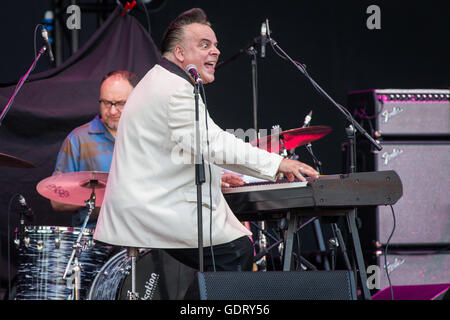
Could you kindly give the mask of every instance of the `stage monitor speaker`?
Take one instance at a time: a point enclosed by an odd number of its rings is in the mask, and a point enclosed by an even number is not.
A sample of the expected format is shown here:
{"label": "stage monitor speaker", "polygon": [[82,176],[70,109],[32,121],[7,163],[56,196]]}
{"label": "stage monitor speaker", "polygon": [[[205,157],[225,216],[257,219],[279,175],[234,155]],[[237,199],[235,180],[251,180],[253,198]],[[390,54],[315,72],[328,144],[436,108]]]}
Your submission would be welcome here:
{"label": "stage monitor speaker", "polygon": [[354,118],[373,136],[380,137],[407,137],[450,136],[450,90],[446,89],[374,89],[369,90],[350,92],[348,96],[348,108],[352,111]]}
{"label": "stage monitor speaker", "polygon": [[357,296],[354,276],[352,271],[340,271],[297,271],[287,272],[279,271],[257,272],[210,272],[198,273],[198,282],[200,297],[201,300],[356,300]]}

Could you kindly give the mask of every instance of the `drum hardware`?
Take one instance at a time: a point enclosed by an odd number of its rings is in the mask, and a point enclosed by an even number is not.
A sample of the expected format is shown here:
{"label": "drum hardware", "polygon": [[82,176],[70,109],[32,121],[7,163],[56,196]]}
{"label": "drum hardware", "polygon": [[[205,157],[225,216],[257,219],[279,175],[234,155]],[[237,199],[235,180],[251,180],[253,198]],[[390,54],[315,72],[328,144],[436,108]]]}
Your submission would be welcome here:
{"label": "drum hardware", "polygon": [[317,158],[313,152],[312,148],[312,144],[310,143],[308,143],[305,147],[308,152],[311,156],[315,165],[317,171],[320,173],[321,171],[322,164],[320,160]]}
{"label": "drum hardware", "polygon": [[55,249],[59,249],[61,244],[60,232],[58,228],[55,232]]}
{"label": "drum hardware", "polygon": [[127,296],[128,300],[138,300],[139,298],[139,294],[136,290],[136,259],[139,253],[137,248],[133,247],[128,247],[127,250],[127,255],[131,260],[131,292],[129,289],[127,292]]}
{"label": "drum hardware", "polygon": [[352,268],[349,260],[345,243],[341,232],[337,224],[338,223],[332,223],[331,227],[332,225],[333,233],[337,236],[333,239],[335,240],[336,247],[335,245],[336,251],[339,247],[340,248],[344,258],[344,260],[347,270],[352,270]]}
{"label": "drum hardware", "polygon": [[34,216],[33,212],[30,207],[29,208],[24,197],[20,194],[18,196],[21,210],[19,212],[19,229],[15,231],[15,237],[14,242],[17,248],[21,248],[20,247],[28,244],[29,243],[29,239],[25,239],[25,220],[32,221],[34,220]]}
{"label": "drum hardware", "polygon": [[[267,245],[267,240],[265,235],[266,234],[262,231],[265,230],[265,222],[263,221],[258,221],[258,227],[259,231],[258,242],[260,252],[264,252],[268,249],[266,249]],[[267,271],[267,267],[266,254],[259,259],[255,260],[255,262],[258,266],[260,271]]]}
{"label": "drum hardware", "polygon": [[[135,292],[139,292],[138,300],[180,300],[184,299],[188,289],[195,280],[195,276],[198,271],[183,264],[161,249],[154,249],[132,248],[136,253],[136,275]],[[95,279],[91,282],[89,291],[86,297],[87,300],[129,300],[132,292],[131,267],[131,262],[129,248],[122,250],[109,259],[96,274]]]}
{"label": "drum hardware", "polygon": [[[258,230],[259,239],[258,243],[259,247],[259,253],[254,256],[253,260],[258,266],[260,271],[267,271],[267,260],[266,256],[272,248],[276,246],[276,245],[280,245],[283,240],[279,240],[268,232],[264,221],[253,222],[252,220],[251,224]],[[268,241],[267,240],[267,236],[271,238],[276,243],[267,248]]]}
{"label": "drum hardware", "polygon": [[[93,242],[88,242],[82,237],[85,235],[86,227],[92,213],[96,206],[101,206],[104,196],[107,181],[108,173],[95,171],[82,171],[78,172],[72,172],[54,175],[39,182],[36,188],[41,195],[51,200],[67,204],[87,207],[87,213],[84,219],[83,224],[76,239],[72,247],[72,252],[61,280],[66,280],[66,287],[72,289],[72,299],[80,300],[81,278],[82,266],[80,262],[80,255],[87,248],[93,246]],[[56,250],[61,246],[61,240],[57,231],[54,241]],[[68,276],[70,270],[70,278]]]}
{"label": "drum hardware", "polygon": [[92,188],[91,195],[89,199],[85,201],[87,209],[87,214],[85,218],[82,226],[76,241],[73,246],[73,250],[70,258],[67,264],[65,271],[63,275],[63,280],[68,280],[67,275],[73,260],[74,262],[71,272],[73,276],[75,283],[73,290],[73,295],[72,297],[76,300],[80,300],[81,277],[81,273],[82,267],[79,261],[80,256],[85,247],[86,246],[81,244],[81,239],[83,235],[86,228],[87,223],[92,213],[95,208],[96,197],[95,192],[95,187],[100,183],[95,179],[91,179],[86,186]]}

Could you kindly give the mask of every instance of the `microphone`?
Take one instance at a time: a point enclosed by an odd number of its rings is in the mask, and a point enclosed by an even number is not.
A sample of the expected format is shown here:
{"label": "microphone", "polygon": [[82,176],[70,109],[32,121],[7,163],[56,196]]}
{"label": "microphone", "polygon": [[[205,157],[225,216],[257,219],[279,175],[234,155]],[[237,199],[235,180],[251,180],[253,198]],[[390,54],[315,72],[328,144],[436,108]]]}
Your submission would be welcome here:
{"label": "microphone", "polygon": [[26,217],[30,218],[34,215],[33,211],[28,205],[23,195],[19,195],[19,202],[21,206],[23,209],[23,213]]}
{"label": "microphone", "polygon": [[41,33],[43,39],[48,52],[48,55],[50,62],[54,62],[54,57],[52,51],[50,42],[48,36],[48,32],[46,28],[42,26]]}
{"label": "microphone", "polygon": [[199,74],[196,66],[192,64],[191,64],[186,67],[185,71],[192,76],[196,84],[197,83],[203,83],[201,78]]}
{"label": "microphone", "polygon": [[304,120],[304,124],[303,124],[302,128],[304,128],[308,127],[311,121],[312,117],[312,109],[307,115]]}
{"label": "microphone", "polygon": [[260,54],[261,58],[265,58],[266,45],[267,39],[267,27],[266,22],[263,22],[261,26],[261,34],[260,43],[261,47]]}

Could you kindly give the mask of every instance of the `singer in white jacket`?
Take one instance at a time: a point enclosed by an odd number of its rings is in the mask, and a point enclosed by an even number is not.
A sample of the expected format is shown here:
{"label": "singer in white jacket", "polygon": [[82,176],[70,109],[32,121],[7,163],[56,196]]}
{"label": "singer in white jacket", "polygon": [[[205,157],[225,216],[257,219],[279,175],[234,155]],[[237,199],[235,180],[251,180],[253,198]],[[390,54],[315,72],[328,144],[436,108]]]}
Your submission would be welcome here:
{"label": "singer in white jacket", "polygon": [[[194,159],[195,147],[195,103],[193,91],[193,79],[184,71],[189,64],[195,65],[204,84],[214,81],[214,69],[220,53],[217,47],[217,39],[202,9],[192,9],[182,14],[172,22],[165,35],[162,48],[164,58],[147,73],[131,93],[120,120],[112,162],[104,199],[94,235],[96,240],[115,245],[144,248],[164,248],[170,254],[182,262],[194,268],[198,268],[197,196]],[[221,167],[263,179],[275,180],[278,172],[284,173],[288,178],[305,180],[301,173],[317,177],[317,172],[309,166],[298,161],[284,159],[280,156],[254,147],[219,128],[207,114],[208,137],[206,132],[205,107],[201,98],[199,102],[200,118],[199,122],[201,147],[205,162],[206,181],[202,188],[204,267],[205,271],[216,269],[232,271],[251,270],[253,250],[248,236],[250,232],[238,220],[228,206],[221,191]],[[215,267],[211,255],[211,244],[213,248]],[[208,163],[212,167],[209,175]],[[207,145],[209,139],[209,155]],[[211,194],[209,188],[211,182]]]}

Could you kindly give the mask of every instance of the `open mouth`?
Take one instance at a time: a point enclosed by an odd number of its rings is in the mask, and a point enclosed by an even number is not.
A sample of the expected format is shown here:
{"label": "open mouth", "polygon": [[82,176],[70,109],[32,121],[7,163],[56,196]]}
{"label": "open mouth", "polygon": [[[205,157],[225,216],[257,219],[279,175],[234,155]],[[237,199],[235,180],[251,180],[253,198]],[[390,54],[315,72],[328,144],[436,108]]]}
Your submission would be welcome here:
{"label": "open mouth", "polygon": [[204,64],[207,70],[214,71],[215,69],[215,62],[207,62]]}

